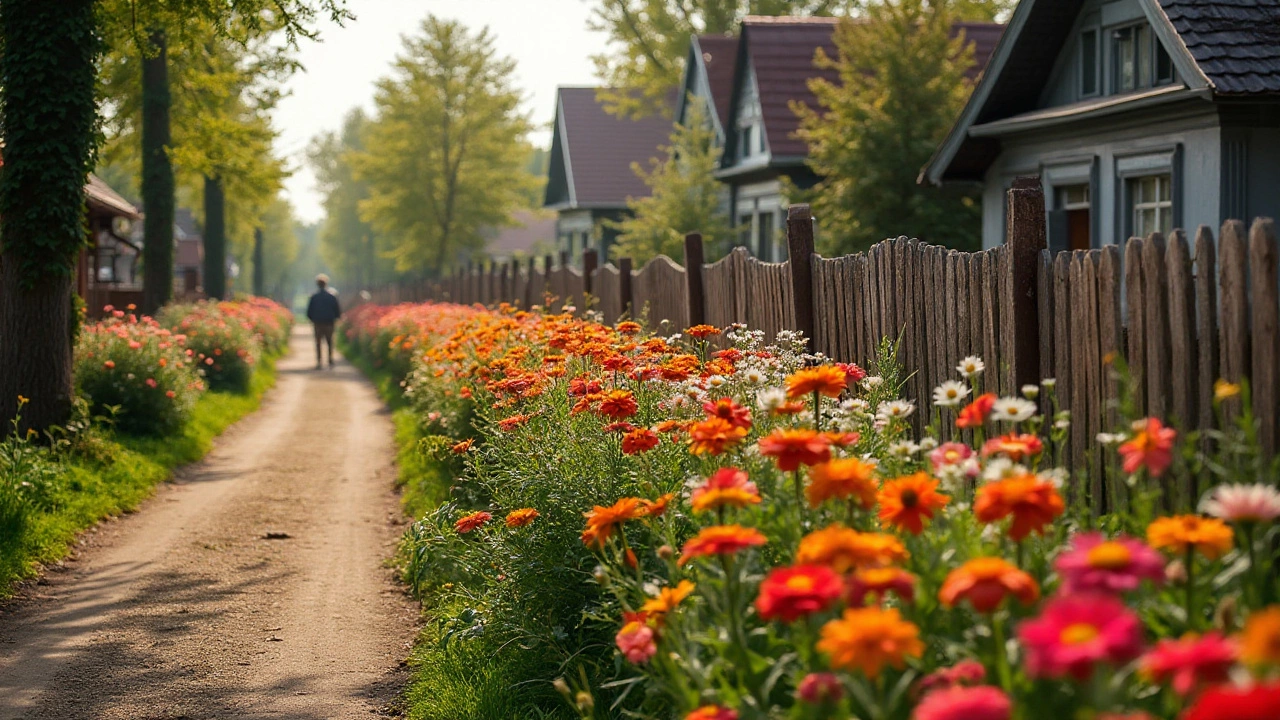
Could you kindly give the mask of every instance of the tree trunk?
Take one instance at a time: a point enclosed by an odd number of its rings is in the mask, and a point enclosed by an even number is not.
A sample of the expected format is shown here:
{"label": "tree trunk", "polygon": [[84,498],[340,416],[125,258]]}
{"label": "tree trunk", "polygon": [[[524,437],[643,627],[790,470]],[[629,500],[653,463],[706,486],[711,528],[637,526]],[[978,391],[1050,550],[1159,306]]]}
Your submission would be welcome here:
{"label": "tree trunk", "polygon": [[265,296],[264,240],[262,228],[255,228],[254,233],[252,291],[255,296]]}
{"label": "tree trunk", "polygon": [[226,247],[225,196],[222,179],[207,175],[204,179],[204,204],[205,216],[204,239],[204,284],[205,294],[211,299],[224,299],[226,292]]}
{"label": "tree trunk", "polygon": [[[5,139],[4,169],[0,176],[0,301],[0,437],[12,430],[12,420],[21,413],[21,429],[43,430],[67,421],[72,398],[71,291],[77,257],[87,242],[84,189],[96,138],[96,63],[100,48],[93,0],[66,0],[54,3],[25,0],[0,0],[0,118],[0,136]],[[30,401],[20,408],[20,396]]]}
{"label": "tree trunk", "polygon": [[150,38],[154,55],[143,59],[142,67],[141,192],[145,213],[143,262],[144,274],[143,312],[153,314],[172,299],[174,283],[174,251],[175,183],[173,169],[167,152],[171,143],[170,113],[171,103],[168,74],[166,37],[162,31],[155,31]]}

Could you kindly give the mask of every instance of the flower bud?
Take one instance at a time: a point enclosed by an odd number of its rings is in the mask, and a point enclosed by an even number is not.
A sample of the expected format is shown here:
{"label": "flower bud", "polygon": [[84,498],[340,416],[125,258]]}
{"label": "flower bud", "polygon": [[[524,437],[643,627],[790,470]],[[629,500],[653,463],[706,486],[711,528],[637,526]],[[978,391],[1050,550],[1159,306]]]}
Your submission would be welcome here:
{"label": "flower bud", "polygon": [[597,583],[603,586],[607,586],[609,579],[608,572],[603,566],[597,565],[593,572],[593,576]]}
{"label": "flower bud", "polygon": [[671,560],[674,556],[674,549],[669,545],[664,544],[657,549],[656,553],[658,557],[664,560]]}
{"label": "flower bud", "polygon": [[581,691],[576,694],[575,703],[579,711],[588,712],[594,708],[594,698],[589,692]]}
{"label": "flower bud", "polygon": [[1181,560],[1174,560],[1167,566],[1165,571],[1166,579],[1170,584],[1176,585],[1180,585],[1186,582],[1188,578],[1187,570],[1184,564]]}
{"label": "flower bud", "polygon": [[836,704],[843,696],[843,688],[838,677],[831,673],[821,672],[823,673],[811,673],[805,676],[800,683],[797,690],[797,695],[800,700],[809,704]]}
{"label": "flower bud", "polygon": [[1219,603],[1215,611],[1215,622],[1216,626],[1221,628],[1228,633],[1235,629],[1237,619],[1239,614],[1238,609],[1238,602],[1234,595],[1227,595]]}
{"label": "flower bud", "polygon": [[625,554],[625,561],[628,567],[634,570],[638,567],[638,560],[634,552],[631,548],[627,548]]}
{"label": "flower bud", "polygon": [[1040,389],[1037,385],[1032,384],[1022,385],[1021,391],[1025,398],[1032,400],[1036,399],[1039,395]]}
{"label": "flower bud", "polygon": [[571,692],[567,682],[562,678],[556,678],[552,683],[554,689],[563,696],[568,697]]}

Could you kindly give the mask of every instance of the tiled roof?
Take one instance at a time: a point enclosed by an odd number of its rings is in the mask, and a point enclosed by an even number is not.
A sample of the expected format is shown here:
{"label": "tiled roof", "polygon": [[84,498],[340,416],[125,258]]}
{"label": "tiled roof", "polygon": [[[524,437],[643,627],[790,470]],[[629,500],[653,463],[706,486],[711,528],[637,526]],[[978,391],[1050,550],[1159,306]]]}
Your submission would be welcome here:
{"label": "tiled roof", "polygon": [[651,191],[631,168],[633,162],[647,164],[650,159],[659,156],[659,147],[668,144],[672,131],[672,122],[668,114],[655,114],[639,120],[628,119],[610,115],[596,99],[596,88],[579,88],[559,89],[559,109],[562,114],[556,132],[563,132],[574,195],[577,207],[624,207],[628,198],[647,197]]}
{"label": "tiled roof", "polygon": [[102,180],[90,172],[85,189],[87,203],[92,210],[104,212],[112,216],[124,217],[135,220],[141,217],[137,209]]}
{"label": "tiled roof", "polygon": [[1280,0],[1159,0],[1159,4],[1180,36],[1198,66],[1219,94],[1257,94],[1280,93]]}
{"label": "tiled roof", "polygon": [[543,211],[519,210],[512,214],[516,225],[499,229],[493,232],[492,237],[486,241],[485,251],[493,255],[509,255],[516,252],[528,252],[540,241],[554,242],[556,238],[556,214]]}
{"label": "tiled roof", "polygon": [[720,122],[726,122],[730,114],[734,76],[734,71],[739,42],[738,37],[722,35],[706,35],[697,37],[698,45],[703,54],[702,60],[706,68],[715,111]]}

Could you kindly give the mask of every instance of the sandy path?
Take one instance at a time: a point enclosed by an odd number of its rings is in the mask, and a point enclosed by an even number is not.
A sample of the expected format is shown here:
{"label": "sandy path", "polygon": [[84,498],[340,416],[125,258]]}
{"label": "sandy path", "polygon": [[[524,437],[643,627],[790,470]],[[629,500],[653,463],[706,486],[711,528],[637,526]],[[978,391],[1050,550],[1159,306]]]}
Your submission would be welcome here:
{"label": "sandy path", "polygon": [[[136,513],[86,535],[75,560],[52,572],[25,596],[0,610],[0,720],[55,717],[59,720],[257,718],[308,720],[375,717],[386,713],[405,677],[401,664],[414,631],[416,611],[396,585],[386,563],[403,528],[393,484],[391,423],[371,387],[347,364],[323,373],[312,370],[309,328],[300,328],[293,338],[293,353],[280,363],[280,381],[259,411],[230,430],[206,460],[185,470]],[[288,539],[266,539],[268,533],[288,533]]]}

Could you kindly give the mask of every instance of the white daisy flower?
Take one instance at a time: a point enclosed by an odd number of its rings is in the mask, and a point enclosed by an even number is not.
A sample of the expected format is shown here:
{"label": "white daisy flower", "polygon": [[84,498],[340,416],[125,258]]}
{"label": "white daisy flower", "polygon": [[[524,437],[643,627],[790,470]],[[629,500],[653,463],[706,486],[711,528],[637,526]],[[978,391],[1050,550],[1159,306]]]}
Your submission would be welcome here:
{"label": "white daisy flower", "polygon": [[1071,424],[1070,419],[1059,419],[1054,422],[1054,429],[1065,430],[1069,428]]}
{"label": "white daisy flower", "polygon": [[786,391],[781,388],[772,388],[759,391],[757,394],[757,404],[759,408],[765,411],[773,411],[780,407],[786,403]]}
{"label": "white daisy flower", "polygon": [[908,458],[912,456],[921,449],[919,446],[913,442],[904,440],[892,443],[888,448],[888,452],[893,455],[904,458]]}
{"label": "white daisy flower", "polygon": [[932,437],[925,437],[920,440],[919,445],[919,450],[927,452],[937,448],[939,444],[938,440]]}
{"label": "white daisy flower", "polygon": [[884,381],[882,377],[878,376],[866,376],[861,382],[863,386],[866,390],[873,390],[881,386]]}
{"label": "white daisy flower", "polygon": [[726,381],[725,377],[718,375],[712,375],[707,380],[708,385],[713,388],[722,386]]}
{"label": "white daisy flower", "polygon": [[1000,480],[1015,475],[1025,474],[1027,471],[1025,467],[1010,460],[1002,457],[991,460],[982,471],[982,480],[989,482]]}
{"label": "white daisy flower", "polygon": [[904,419],[912,415],[915,409],[914,403],[903,400],[894,400],[881,403],[877,412],[877,418],[882,419],[887,421],[893,419]]}
{"label": "white daisy flower", "polygon": [[752,368],[745,371],[745,377],[747,381],[753,384],[759,384],[763,382],[765,378],[764,374],[758,369]]}
{"label": "white daisy flower", "polygon": [[1041,381],[1041,386],[1046,390],[1053,390],[1056,386],[1056,378],[1046,378]]}
{"label": "white daisy flower", "polygon": [[1269,522],[1280,516],[1280,492],[1274,487],[1262,484],[1234,484],[1217,486],[1203,504],[1204,511],[1210,515],[1231,522]]}
{"label": "white daisy flower", "polygon": [[966,383],[960,381],[950,380],[943,383],[933,390],[933,401],[936,406],[945,407],[949,407],[958,405],[972,392]]}
{"label": "white daisy flower", "polygon": [[1039,386],[1032,384],[1022,385],[1021,391],[1022,395],[1029,400],[1033,400],[1038,397],[1040,390]]}
{"label": "white daisy flower", "polygon": [[982,373],[986,367],[981,358],[977,356],[968,356],[961,361],[957,367],[957,371],[966,377],[971,378]]}
{"label": "white daisy flower", "polygon": [[1038,411],[1038,406],[1032,402],[1021,398],[1007,397],[996,401],[993,406],[992,415],[994,419],[1012,422],[1022,422],[1031,418]]}

